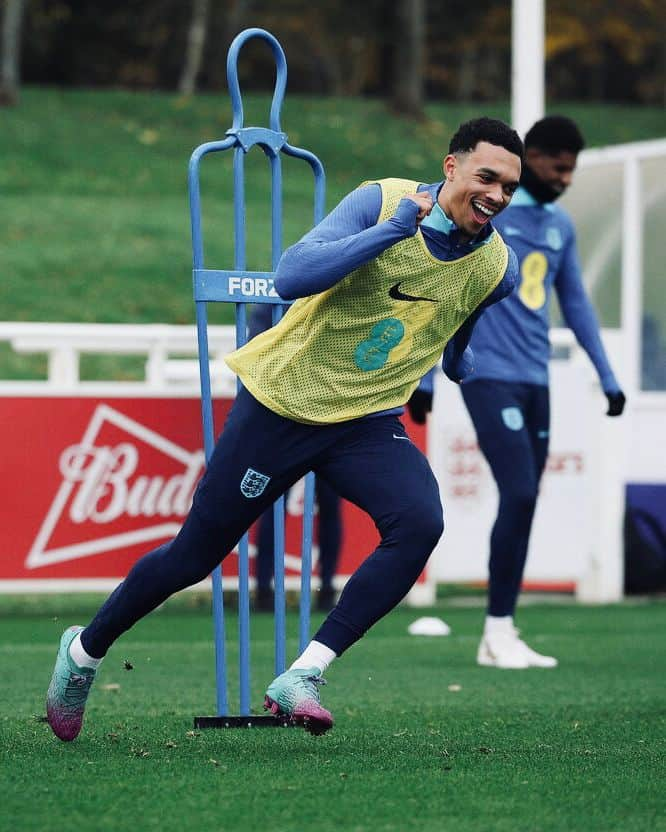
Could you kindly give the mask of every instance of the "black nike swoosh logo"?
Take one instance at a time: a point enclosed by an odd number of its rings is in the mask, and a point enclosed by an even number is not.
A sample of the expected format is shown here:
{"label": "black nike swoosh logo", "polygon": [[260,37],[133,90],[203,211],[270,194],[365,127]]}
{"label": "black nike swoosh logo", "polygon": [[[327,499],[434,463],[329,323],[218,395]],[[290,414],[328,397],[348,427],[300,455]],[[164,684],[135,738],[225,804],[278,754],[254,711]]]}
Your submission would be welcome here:
{"label": "black nike swoosh logo", "polygon": [[389,296],[396,300],[415,302],[413,301],[425,301],[435,303],[439,302],[437,300],[429,298],[409,295],[403,293],[399,290],[400,282],[397,282],[389,291]]}

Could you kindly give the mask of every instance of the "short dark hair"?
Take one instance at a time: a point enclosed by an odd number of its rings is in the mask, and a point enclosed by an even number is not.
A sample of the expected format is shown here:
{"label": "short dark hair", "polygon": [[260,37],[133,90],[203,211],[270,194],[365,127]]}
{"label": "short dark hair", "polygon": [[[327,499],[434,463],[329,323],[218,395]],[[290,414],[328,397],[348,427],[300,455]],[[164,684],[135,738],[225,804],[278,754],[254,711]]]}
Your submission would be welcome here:
{"label": "short dark hair", "polygon": [[557,155],[565,150],[576,155],[585,147],[585,140],[579,128],[573,120],[563,115],[550,115],[536,122],[525,135],[525,148],[533,147],[550,155]]}
{"label": "short dark hair", "polygon": [[473,151],[479,142],[484,142],[503,147],[523,160],[524,149],[522,141],[517,132],[504,122],[500,120],[487,117],[481,117],[462,123],[451,139],[448,152],[452,154]]}

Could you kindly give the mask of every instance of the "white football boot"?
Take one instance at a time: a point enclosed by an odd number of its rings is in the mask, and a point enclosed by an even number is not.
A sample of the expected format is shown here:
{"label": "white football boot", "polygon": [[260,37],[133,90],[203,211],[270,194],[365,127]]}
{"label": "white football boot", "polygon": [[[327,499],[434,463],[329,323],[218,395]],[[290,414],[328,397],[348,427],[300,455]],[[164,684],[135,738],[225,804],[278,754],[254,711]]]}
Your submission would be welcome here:
{"label": "white football boot", "polygon": [[512,626],[503,631],[484,632],[477,654],[477,663],[482,666],[495,667],[503,669],[526,669],[531,667],[548,668],[555,668],[559,662],[553,657],[540,654],[529,647],[519,636],[519,630]]}

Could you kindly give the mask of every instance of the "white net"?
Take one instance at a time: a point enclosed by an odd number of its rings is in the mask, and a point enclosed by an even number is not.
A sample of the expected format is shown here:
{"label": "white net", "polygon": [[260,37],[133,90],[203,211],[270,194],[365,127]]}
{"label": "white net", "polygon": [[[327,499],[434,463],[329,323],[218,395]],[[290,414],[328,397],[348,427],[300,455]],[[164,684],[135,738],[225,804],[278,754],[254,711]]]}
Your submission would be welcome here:
{"label": "white net", "polygon": [[[663,291],[664,256],[665,250],[663,230],[666,226],[666,141],[632,144],[583,154],[572,187],[562,200],[562,204],[572,215],[577,230],[579,249],[586,285],[604,328],[618,328],[626,319],[622,315],[623,282],[623,249],[630,235],[639,234],[641,243],[638,256],[640,262],[633,264],[637,269],[640,285],[635,287],[640,320],[636,321],[636,335],[639,339],[639,386],[642,391],[666,391],[666,295]],[[625,166],[633,160],[638,160],[639,180],[639,205],[638,216],[627,218],[625,207],[626,193]],[[553,324],[560,324],[556,311]]]}

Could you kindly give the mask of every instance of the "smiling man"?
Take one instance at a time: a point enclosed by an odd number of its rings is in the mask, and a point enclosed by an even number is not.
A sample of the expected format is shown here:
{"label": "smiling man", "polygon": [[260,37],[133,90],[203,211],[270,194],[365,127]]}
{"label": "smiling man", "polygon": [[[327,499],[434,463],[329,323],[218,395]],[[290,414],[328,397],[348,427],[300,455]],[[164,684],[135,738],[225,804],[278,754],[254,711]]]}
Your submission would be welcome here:
{"label": "smiling man", "polygon": [[284,299],[296,300],[278,325],[257,336],[226,359],[243,383],[178,537],[141,558],[86,628],[70,627],[63,636],[47,699],[48,720],[59,738],[71,741],[80,731],[85,703],[100,661],[116,638],[174,593],[205,578],[274,500],[309,470],[372,517],[382,539],[350,579],[339,600],[301,656],[267,688],[266,706],[319,735],[332,726],[332,715],[320,705],[319,690],[325,669],[403,598],[415,582],[444,529],[438,487],[425,457],[409,440],[398,417],[422,376],[443,357],[444,372],[457,383],[471,371],[470,333],[482,309],[508,295],[515,285],[518,263],[490,222],[507,205],[519,183],[523,145],[517,134],[503,122],[484,118],[463,124],[452,139],[444,163],[445,181],[427,184],[405,179],[384,179],[364,184],[344,199],[318,226],[284,254],[275,273],[275,288]]}

